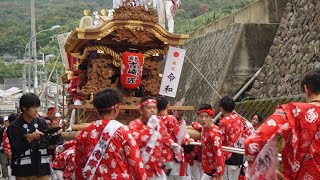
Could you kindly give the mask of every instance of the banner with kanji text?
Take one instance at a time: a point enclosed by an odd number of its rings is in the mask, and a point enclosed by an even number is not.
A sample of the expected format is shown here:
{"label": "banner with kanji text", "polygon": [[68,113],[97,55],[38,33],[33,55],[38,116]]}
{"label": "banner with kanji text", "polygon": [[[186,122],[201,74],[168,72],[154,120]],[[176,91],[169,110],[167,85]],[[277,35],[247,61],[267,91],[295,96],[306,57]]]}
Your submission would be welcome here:
{"label": "banner with kanji text", "polygon": [[260,151],[256,158],[255,159],[252,165],[248,167],[246,177],[249,180],[264,180],[273,179],[274,173],[275,173],[278,166],[278,145],[277,136],[273,135],[264,146]]}
{"label": "banner with kanji text", "polygon": [[159,94],[162,95],[171,97],[175,97],[176,95],[177,90],[183,65],[183,64],[186,51],[187,50],[174,47],[169,47],[169,48],[167,56],[166,63],[163,75]]}

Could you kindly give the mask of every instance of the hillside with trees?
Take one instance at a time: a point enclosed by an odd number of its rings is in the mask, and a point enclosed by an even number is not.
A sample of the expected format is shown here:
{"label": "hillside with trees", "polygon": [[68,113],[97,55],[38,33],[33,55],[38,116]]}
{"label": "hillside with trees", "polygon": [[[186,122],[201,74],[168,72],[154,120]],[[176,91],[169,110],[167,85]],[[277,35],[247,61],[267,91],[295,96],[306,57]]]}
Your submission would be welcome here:
{"label": "hillside with trees", "polygon": [[[103,8],[111,9],[112,5],[112,0],[35,0],[36,24],[36,32],[47,29],[55,25],[61,25],[62,27],[52,32],[47,32],[37,35],[37,48],[41,53],[58,55],[58,45],[57,41],[54,37],[54,35],[71,31],[77,27],[85,9],[90,9],[92,13],[95,10],[99,11]],[[0,58],[7,62],[11,62],[17,59],[24,59],[25,48],[31,34],[30,23],[30,0],[0,0],[1,21],[0,24]],[[175,18],[175,25],[176,33],[187,34],[215,20],[231,13],[251,3],[256,0],[182,0],[182,3]],[[39,52],[38,59],[42,59]]]}

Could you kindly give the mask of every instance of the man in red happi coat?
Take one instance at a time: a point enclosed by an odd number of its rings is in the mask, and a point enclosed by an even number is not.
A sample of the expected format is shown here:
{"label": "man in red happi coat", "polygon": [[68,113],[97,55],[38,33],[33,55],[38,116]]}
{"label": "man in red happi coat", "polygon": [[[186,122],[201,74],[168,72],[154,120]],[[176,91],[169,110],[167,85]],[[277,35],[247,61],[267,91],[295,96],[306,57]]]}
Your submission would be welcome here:
{"label": "man in red happi coat", "polygon": [[222,137],[218,127],[212,123],[212,118],[214,115],[214,110],[210,104],[201,104],[197,112],[197,117],[202,128],[202,136],[201,140],[202,146],[202,169],[204,173],[201,180],[209,180],[213,178],[215,179],[222,180],[224,171],[224,157],[222,151]]}
{"label": "man in red happi coat", "polygon": [[[169,104],[168,100],[165,97],[161,96],[156,99],[157,101],[157,105],[160,122],[161,120],[165,125],[166,126],[169,137],[176,143],[181,144],[185,144],[188,142],[186,130],[186,126],[180,128],[180,124],[174,115],[168,115],[168,110]],[[185,171],[186,169],[186,162],[184,156],[183,148],[181,148],[181,152],[177,154],[174,153],[170,146],[165,145],[163,149],[163,156],[165,159],[165,163],[164,163],[166,167],[170,172],[167,176],[168,180],[172,179],[177,180],[182,180],[186,179]],[[180,129],[183,128],[185,129]]]}
{"label": "man in red happi coat", "polygon": [[[223,119],[220,120],[219,127],[221,131],[222,135],[222,145],[224,146],[236,148],[243,148],[244,140],[247,137],[251,134],[250,128],[247,125],[244,119],[242,119],[239,115],[235,113],[234,108],[235,110],[235,101],[231,97],[225,96],[220,101],[220,109],[223,115]],[[244,155],[224,151],[225,159],[225,166],[224,179],[238,179],[242,165],[244,164]]]}
{"label": "man in red happi coat", "polygon": [[129,129],[125,126],[116,120],[119,113],[119,106],[122,101],[122,99],[117,91],[110,88],[108,88],[96,94],[93,100],[93,104],[103,119],[91,123],[88,127],[81,131],[77,138],[75,153],[75,160],[76,164],[75,173],[75,177],[80,180],[85,179],[95,180],[99,179],[114,179],[123,180],[127,179],[144,180],[148,178],[141,157],[138,145]]}
{"label": "man in red happi coat", "polygon": [[129,123],[129,127],[133,134],[139,146],[145,168],[146,168],[149,180],[161,180],[166,179],[166,175],[162,168],[164,161],[163,152],[162,152],[165,145],[170,146],[170,147],[176,155],[181,152],[181,146],[174,142],[169,136],[165,125],[158,119],[157,114],[157,102],[153,97],[148,96],[142,98],[140,102],[140,118],[134,120]]}
{"label": "man in red happi coat", "polygon": [[53,172],[54,172],[53,176],[54,176],[58,179],[71,180],[75,179],[74,166],[75,168],[75,145],[76,141],[75,140],[71,140],[66,142],[62,145],[57,146],[55,152],[55,158],[52,164]]}
{"label": "man in red happi coat", "polygon": [[[301,89],[306,95],[306,103],[291,102],[291,103],[280,105],[276,110],[256,131],[253,135],[246,139],[245,144],[245,150],[246,156],[249,162],[249,170],[256,157],[264,146],[274,135],[278,134],[283,137],[282,159],[283,171],[285,179],[319,179],[320,168],[320,116],[319,118],[320,110],[320,69],[316,68],[306,73],[301,80]],[[263,173],[259,178],[264,179]],[[274,173],[276,169],[272,169]]]}
{"label": "man in red happi coat", "polygon": [[[82,88],[87,82],[87,64],[83,63],[78,66],[77,74],[79,75],[73,77],[70,82],[69,89],[68,87],[68,92],[72,98],[74,106],[75,105],[82,105],[83,103],[84,97],[79,93]],[[76,111],[74,108],[71,113],[70,119],[69,126],[67,130],[70,131],[71,131],[71,126],[74,125],[76,116]]]}

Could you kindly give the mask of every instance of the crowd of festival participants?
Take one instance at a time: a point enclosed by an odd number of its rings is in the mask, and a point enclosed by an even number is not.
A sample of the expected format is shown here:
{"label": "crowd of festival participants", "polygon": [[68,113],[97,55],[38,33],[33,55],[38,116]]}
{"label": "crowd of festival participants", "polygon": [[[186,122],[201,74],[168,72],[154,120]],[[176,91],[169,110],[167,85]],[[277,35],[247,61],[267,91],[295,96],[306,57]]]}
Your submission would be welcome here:
{"label": "crowd of festival participants", "polygon": [[[79,133],[76,140],[64,141],[60,135],[61,131],[59,127],[65,125],[59,118],[56,107],[48,108],[47,117],[42,117],[38,115],[40,100],[35,94],[29,93],[22,96],[19,103],[21,114],[11,114],[1,119],[0,138],[2,142],[0,148],[0,159],[2,170],[2,177],[6,179],[28,180],[35,179],[45,180],[50,179],[132,179],[141,180],[145,179],[156,180],[170,179],[175,180],[201,180],[218,179],[233,180],[251,178],[246,176],[256,157],[270,139],[276,134],[282,136],[282,156],[283,176],[274,168],[273,178],[298,179],[318,179],[320,174],[319,165],[319,152],[320,137],[319,133],[320,77],[320,69],[313,69],[304,75],[301,81],[302,90],[306,95],[306,103],[299,103],[293,102],[279,106],[273,114],[263,122],[261,114],[253,114],[251,123],[235,112],[235,101],[230,97],[226,96],[220,100],[219,109],[222,115],[216,122],[212,121],[216,114],[216,110],[206,103],[201,104],[197,107],[196,120],[190,126],[201,133],[201,140],[194,140],[188,135],[185,119],[180,112],[171,113],[167,110],[170,104],[165,97],[142,97],[139,105],[140,117],[131,121],[128,126],[124,125],[117,120],[122,99],[121,95],[116,90],[108,88],[96,94],[93,99],[93,104],[102,118],[93,122]],[[223,150],[222,146],[245,149],[246,156]],[[264,174],[254,177],[254,179],[265,179]],[[194,145],[196,141],[200,142],[201,146]]]}

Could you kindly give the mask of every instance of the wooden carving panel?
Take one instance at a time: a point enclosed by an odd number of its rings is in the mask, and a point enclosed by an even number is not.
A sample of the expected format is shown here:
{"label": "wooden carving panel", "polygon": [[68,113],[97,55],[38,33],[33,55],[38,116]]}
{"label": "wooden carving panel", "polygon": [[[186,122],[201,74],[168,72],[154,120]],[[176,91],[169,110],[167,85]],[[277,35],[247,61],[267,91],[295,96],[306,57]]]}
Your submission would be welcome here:
{"label": "wooden carving panel", "polygon": [[155,96],[159,95],[160,83],[161,81],[159,76],[160,72],[160,60],[149,60],[152,58],[147,58],[144,63],[143,69],[142,86],[144,87],[145,93],[145,94],[153,96]]}
{"label": "wooden carving panel", "polygon": [[93,59],[89,60],[89,62],[87,74],[88,80],[86,85],[82,88],[81,93],[82,94],[87,98],[85,99],[89,99],[91,93],[95,94],[100,91],[108,87],[112,86],[111,76],[112,77],[115,70],[114,69],[112,65],[112,59],[113,58],[109,57],[106,59],[102,58],[98,59]]}
{"label": "wooden carving panel", "polygon": [[140,6],[123,6],[116,9],[113,15],[113,19],[116,20],[135,20],[148,22],[152,22],[157,23],[158,21],[158,19],[156,15],[155,17],[156,12],[152,9],[149,9],[147,12],[144,7]]}
{"label": "wooden carving panel", "polygon": [[135,30],[134,27],[130,27],[126,28],[117,29],[112,33],[113,37],[112,40],[119,42],[128,42],[134,45],[143,44],[155,41],[156,39],[153,34],[147,31],[145,31]]}

